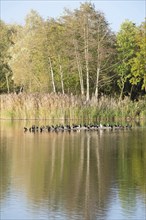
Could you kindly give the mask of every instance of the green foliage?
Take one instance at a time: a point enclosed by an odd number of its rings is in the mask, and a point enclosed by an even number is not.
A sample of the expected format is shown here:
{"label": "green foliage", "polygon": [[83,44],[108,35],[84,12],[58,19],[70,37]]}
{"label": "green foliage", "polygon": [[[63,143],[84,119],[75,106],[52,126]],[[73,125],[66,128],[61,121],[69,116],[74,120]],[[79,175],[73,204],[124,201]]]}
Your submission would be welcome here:
{"label": "green foliage", "polygon": [[26,17],[24,26],[14,25],[7,25],[1,21],[0,56],[0,93],[10,92],[23,89],[26,93],[31,93],[35,92],[46,93],[56,92],[83,96],[88,94],[90,98],[95,95],[96,99],[100,98],[102,94],[116,97],[120,95],[121,100],[125,96],[129,96],[133,99],[138,99],[141,95],[145,94],[146,86],[145,57],[146,38],[145,34],[146,26],[145,22],[138,27],[131,21],[126,20],[121,26],[121,28],[117,36],[112,32],[106,19],[103,13],[96,10],[92,3],[81,3],[79,8],[72,11],[66,9],[61,17],[57,19],[50,18],[46,21],[34,10],[30,11]]}
{"label": "green foliage", "polygon": [[0,19],[0,93],[8,92],[12,91],[13,87],[12,72],[8,63],[9,59],[10,61],[10,56],[8,52],[8,50],[10,46],[13,42],[11,41],[12,29],[2,21]]}
{"label": "green foliage", "polygon": [[132,85],[139,85],[137,84],[141,83],[141,89],[146,91],[146,57],[146,22],[143,22],[139,28],[135,37],[136,39],[137,46],[137,50],[135,55],[136,55],[131,61],[131,71],[132,75],[130,81]]}
{"label": "green foliage", "polygon": [[117,36],[117,49],[118,53],[117,53],[120,64],[117,68],[117,72],[119,76],[118,83],[121,93],[120,97],[122,98],[123,94],[125,93],[130,94],[131,98],[134,91],[134,89],[138,93],[133,95],[133,98],[137,98],[137,97],[141,91],[141,94],[146,85],[145,82],[146,73],[145,66],[145,55],[146,41],[146,37],[145,33],[146,27],[145,23],[143,23],[138,27],[136,27],[136,25],[130,21],[126,20],[121,26],[121,30],[119,32]]}
{"label": "green foliage", "polygon": [[[67,55],[69,59],[69,66],[72,71],[77,72],[79,79],[82,73],[83,80],[83,84],[84,90],[87,86],[87,78],[89,78],[90,89],[90,94],[95,93],[97,77],[97,69],[99,69],[99,83],[98,83],[99,93],[104,86],[105,91],[107,87],[112,84],[110,79],[111,77],[111,71],[107,68],[112,65],[114,61],[114,54],[115,50],[114,49],[115,37],[113,33],[112,33],[106,20],[103,13],[96,11],[94,6],[90,3],[82,3],[79,9],[77,9],[73,12],[67,10],[62,19],[65,25],[66,33],[66,39]],[[89,72],[89,77],[87,75],[87,67]]]}
{"label": "green foliage", "polygon": [[26,18],[26,23],[24,27],[20,30],[17,36],[16,42],[10,49],[11,54],[12,58],[10,62],[10,65],[12,69],[14,76],[14,80],[17,85],[19,85],[23,84],[25,91],[31,92],[40,91],[38,92],[44,91],[48,91],[49,78],[48,75],[48,66],[46,58],[46,51],[45,44],[46,40],[44,24],[42,19],[36,12],[32,11],[31,11]]}
{"label": "green foliage", "polygon": [[[118,84],[121,91],[121,98],[122,98],[125,85],[125,84],[130,77],[131,79],[131,69],[130,62],[133,57],[134,57],[136,48],[137,48],[135,36],[136,34],[137,28],[133,22],[126,20],[121,26],[121,28],[118,34],[117,35],[117,43],[118,59],[120,62],[120,63],[117,68],[117,70],[119,77]],[[129,90],[128,91],[129,93]]]}

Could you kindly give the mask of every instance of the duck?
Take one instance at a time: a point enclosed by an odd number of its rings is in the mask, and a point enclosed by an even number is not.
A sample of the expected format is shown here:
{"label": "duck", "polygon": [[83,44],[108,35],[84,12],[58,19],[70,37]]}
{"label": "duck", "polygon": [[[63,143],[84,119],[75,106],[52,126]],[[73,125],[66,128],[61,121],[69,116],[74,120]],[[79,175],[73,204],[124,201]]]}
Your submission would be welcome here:
{"label": "duck", "polygon": [[133,126],[128,124],[124,126],[120,124],[113,124],[115,125],[108,124],[104,124],[100,123],[101,124],[76,124],[68,125],[70,124],[65,125],[59,124],[61,125],[49,125],[43,126],[45,125],[40,126],[32,125],[30,128],[24,127],[24,132],[28,132],[26,131],[33,132],[38,132],[49,131],[47,132],[56,131],[80,131],[82,130],[87,131],[94,130],[92,131],[99,130],[116,130],[116,129],[120,130],[127,129],[131,129],[132,127]]}
{"label": "duck", "polygon": [[27,132],[28,130],[28,128],[26,127],[24,127],[24,132]]}

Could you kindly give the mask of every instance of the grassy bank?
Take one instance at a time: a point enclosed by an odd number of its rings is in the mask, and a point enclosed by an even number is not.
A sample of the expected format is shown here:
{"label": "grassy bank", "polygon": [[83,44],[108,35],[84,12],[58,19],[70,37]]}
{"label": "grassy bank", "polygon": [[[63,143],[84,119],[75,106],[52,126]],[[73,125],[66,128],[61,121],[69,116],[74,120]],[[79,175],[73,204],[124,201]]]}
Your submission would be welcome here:
{"label": "grassy bank", "polygon": [[118,120],[119,118],[124,120],[127,119],[132,120],[146,117],[146,97],[141,100],[137,102],[133,102],[126,98],[124,100],[120,101],[117,99],[106,97],[101,97],[99,101],[97,101],[94,96],[88,103],[85,98],[83,98],[71,95],[53,94],[25,94],[23,93],[18,95],[14,94],[6,94],[0,95],[0,103],[1,101],[0,109],[1,113],[0,118],[3,119],[48,119],[52,120],[56,119],[65,121],[68,120],[79,120],[83,122],[88,120],[89,121],[103,120],[105,121]]}

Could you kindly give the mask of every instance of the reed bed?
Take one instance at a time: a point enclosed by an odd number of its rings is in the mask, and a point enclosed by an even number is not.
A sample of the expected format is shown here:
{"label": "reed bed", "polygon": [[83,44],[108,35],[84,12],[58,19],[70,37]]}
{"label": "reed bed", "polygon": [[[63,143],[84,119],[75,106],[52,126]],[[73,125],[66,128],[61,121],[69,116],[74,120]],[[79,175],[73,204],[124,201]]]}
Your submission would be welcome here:
{"label": "reed bed", "polygon": [[1,101],[0,109],[1,113],[0,118],[3,119],[36,119],[40,120],[43,119],[48,120],[46,119],[53,120],[71,121],[80,120],[81,122],[88,121],[102,121],[100,120],[109,121],[115,121],[119,119],[131,119],[142,118],[146,116],[146,97],[136,102],[131,101],[129,98],[124,98],[126,99],[120,101],[114,98],[103,96],[98,100],[94,97],[93,97],[87,102],[85,97],[80,97],[71,95],[61,94],[43,94],[39,93],[31,94],[19,93],[21,94],[4,94],[0,95],[0,103]]}

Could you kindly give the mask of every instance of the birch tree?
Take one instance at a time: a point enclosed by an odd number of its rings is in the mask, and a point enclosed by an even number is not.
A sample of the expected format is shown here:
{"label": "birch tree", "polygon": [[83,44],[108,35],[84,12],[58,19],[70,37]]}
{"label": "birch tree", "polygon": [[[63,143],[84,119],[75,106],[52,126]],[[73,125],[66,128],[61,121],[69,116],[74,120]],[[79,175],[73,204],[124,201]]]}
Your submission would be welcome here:
{"label": "birch tree", "polygon": [[44,22],[37,12],[33,11],[31,11],[26,17],[24,27],[19,28],[19,30],[16,35],[15,39],[15,43],[10,49],[10,53],[12,57],[11,62],[10,60],[10,65],[12,69],[14,78],[15,85],[19,85],[23,84],[24,86],[24,90],[27,92],[44,91],[48,91],[49,78],[47,74],[48,73],[46,56],[45,39],[45,33]]}
{"label": "birch tree", "polygon": [[52,73],[52,79],[55,81],[51,83],[57,88],[55,89],[52,90],[56,90],[59,92],[65,93],[65,87],[64,83],[65,79],[65,72],[66,66],[64,48],[65,47],[64,40],[64,28],[62,24],[57,20],[52,19],[48,19],[46,23],[47,41],[47,46],[48,56],[51,57],[52,67],[51,69],[53,70]]}
{"label": "birch tree", "polygon": [[110,82],[111,76],[111,70],[105,70],[113,64],[114,44],[115,43],[114,38],[115,40],[114,34],[110,30],[109,26],[105,18],[103,13],[96,11],[94,5],[87,3],[81,4],[79,9],[76,9],[72,12],[68,10],[65,11],[65,15],[63,17],[63,23],[66,27],[66,34],[67,32],[66,40],[66,44],[69,49],[69,55],[68,53],[69,58],[76,66],[78,73],[80,85],[81,94],[83,95],[85,92],[85,86],[86,88],[86,100],[88,101],[92,93],[94,92],[96,97],[98,97],[99,89],[105,85],[105,84]]}

